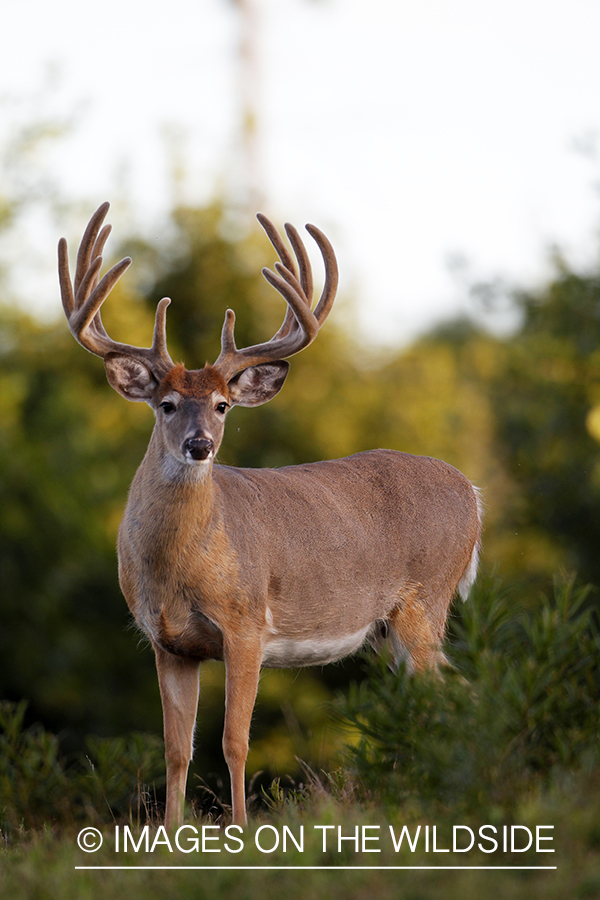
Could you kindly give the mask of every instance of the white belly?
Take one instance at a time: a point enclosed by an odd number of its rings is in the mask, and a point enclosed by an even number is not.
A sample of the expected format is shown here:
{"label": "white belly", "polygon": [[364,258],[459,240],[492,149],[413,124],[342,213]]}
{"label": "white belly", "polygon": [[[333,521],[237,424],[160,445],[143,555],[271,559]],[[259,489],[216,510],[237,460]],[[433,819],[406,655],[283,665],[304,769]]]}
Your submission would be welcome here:
{"label": "white belly", "polygon": [[306,638],[300,639],[279,637],[275,635],[268,642],[263,653],[262,665],[266,667],[284,668],[326,664],[340,659],[358,650],[364,642],[370,627],[368,626],[354,634],[331,638]]}

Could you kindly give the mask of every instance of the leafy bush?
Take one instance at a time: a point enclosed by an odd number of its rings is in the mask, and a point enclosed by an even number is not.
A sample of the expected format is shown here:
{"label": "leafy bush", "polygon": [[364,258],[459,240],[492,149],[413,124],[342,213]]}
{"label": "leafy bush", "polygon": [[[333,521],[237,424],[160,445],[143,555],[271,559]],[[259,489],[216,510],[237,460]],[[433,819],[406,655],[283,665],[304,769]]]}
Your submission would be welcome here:
{"label": "leafy bush", "polygon": [[50,818],[63,818],[68,811],[69,795],[67,775],[60,759],[58,738],[40,727],[24,729],[26,702],[15,704],[4,701],[0,703],[0,829],[5,832],[19,827],[26,819],[30,825],[42,824],[46,816]]}
{"label": "leafy bush", "polygon": [[586,603],[590,588],[576,588],[572,579],[556,583],[553,601],[543,597],[539,609],[532,613],[519,608],[495,580],[482,583],[451,626],[453,640],[447,652],[455,668],[408,678],[402,666],[396,673],[386,671],[383,662],[372,663],[367,679],[340,702],[342,716],[359,734],[358,744],[350,748],[351,765],[366,797],[394,805],[411,800],[438,813],[449,808],[479,814],[483,809],[510,812],[533,789],[546,781],[556,768],[574,766],[598,746],[600,683],[598,669],[599,643],[591,609]]}
{"label": "leafy bush", "polygon": [[164,765],[161,740],[151,735],[135,734],[114,738],[88,738],[89,755],[79,756],[69,762],[62,755],[58,738],[39,725],[25,727],[26,702],[15,704],[4,700],[0,704],[0,831],[7,834],[19,829],[30,829],[55,824],[68,825],[78,821],[106,821],[107,810],[114,817],[132,817],[138,822],[150,815],[154,804],[141,780],[164,777]]}
{"label": "leafy bush", "polygon": [[107,810],[115,818],[126,816],[134,819],[138,824],[152,814],[156,806],[156,788],[162,787],[165,781],[165,766],[162,739],[154,735],[138,733],[132,733],[125,736],[106,738],[88,737],[86,742],[90,752],[86,759],[88,765],[83,771],[79,779],[87,807],[87,820],[91,819],[93,809],[105,821]]}

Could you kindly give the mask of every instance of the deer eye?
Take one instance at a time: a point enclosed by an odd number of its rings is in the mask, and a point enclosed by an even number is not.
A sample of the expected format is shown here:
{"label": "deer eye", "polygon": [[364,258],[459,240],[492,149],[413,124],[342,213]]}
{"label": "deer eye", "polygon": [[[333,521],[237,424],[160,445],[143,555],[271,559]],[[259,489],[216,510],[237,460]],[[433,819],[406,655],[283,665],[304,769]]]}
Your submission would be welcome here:
{"label": "deer eye", "polygon": [[216,411],[222,414],[226,412],[228,404],[225,402],[220,402],[216,407]]}
{"label": "deer eye", "polygon": [[166,415],[173,413],[175,410],[174,404],[168,401],[163,401],[160,405],[160,407]]}

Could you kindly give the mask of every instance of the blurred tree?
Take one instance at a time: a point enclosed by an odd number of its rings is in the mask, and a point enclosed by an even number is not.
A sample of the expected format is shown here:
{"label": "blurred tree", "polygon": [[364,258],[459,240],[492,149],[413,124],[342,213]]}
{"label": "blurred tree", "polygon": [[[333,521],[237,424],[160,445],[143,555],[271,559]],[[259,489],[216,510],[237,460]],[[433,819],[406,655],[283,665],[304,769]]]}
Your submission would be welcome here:
{"label": "blurred tree", "polygon": [[[510,476],[518,488],[518,494],[505,508],[505,526],[516,533],[518,542],[526,535],[536,535],[548,571],[559,564],[579,572],[582,579],[600,585],[600,515],[600,278],[597,274],[581,275],[572,271],[564,261],[557,257],[556,273],[551,282],[535,292],[517,292],[513,298],[522,314],[522,323],[517,333],[505,342],[504,362],[489,382],[490,398],[495,410],[498,437]],[[524,558],[519,565],[526,571],[530,569],[532,560]]]}
{"label": "blurred tree", "polygon": [[115,721],[122,727],[143,727],[149,699],[142,672],[127,665],[127,650],[132,638],[126,634],[127,616],[118,587],[114,547],[115,529],[131,471],[144,445],[146,425],[137,408],[119,407],[109,398],[101,365],[78,348],[64,326],[42,326],[21,313],[1,307],[0,312],[0,568],[2,583],[0,650],[4,662],[0,675],[0,695],[10,699],[30,698],[31,714],[53,727],[106,733]]}

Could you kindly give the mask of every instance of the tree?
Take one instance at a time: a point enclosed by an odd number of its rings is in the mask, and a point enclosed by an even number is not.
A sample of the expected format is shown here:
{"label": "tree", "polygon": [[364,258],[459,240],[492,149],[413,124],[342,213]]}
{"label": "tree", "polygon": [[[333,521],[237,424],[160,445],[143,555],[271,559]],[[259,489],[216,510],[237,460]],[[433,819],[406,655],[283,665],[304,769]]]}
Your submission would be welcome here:
{"label": "tree", "polygon": [[600,456],[599,452],[600,356],[600,278],[597,274],[579,275],[558,258],[556,273],[551,282],[535,292],[517,292],[513,298],[522,314],[522,323],[517,333],[506,342],[505,362],[490,383],[490,395],[496,411],[498,436],[512,478],[519,488],[520,499],[510,510],[511,527],[519,531],[536,531],[547,548],[547,566],[553,568],[559,563],[578,572],[583,580],[600,584],[600,516]]}

